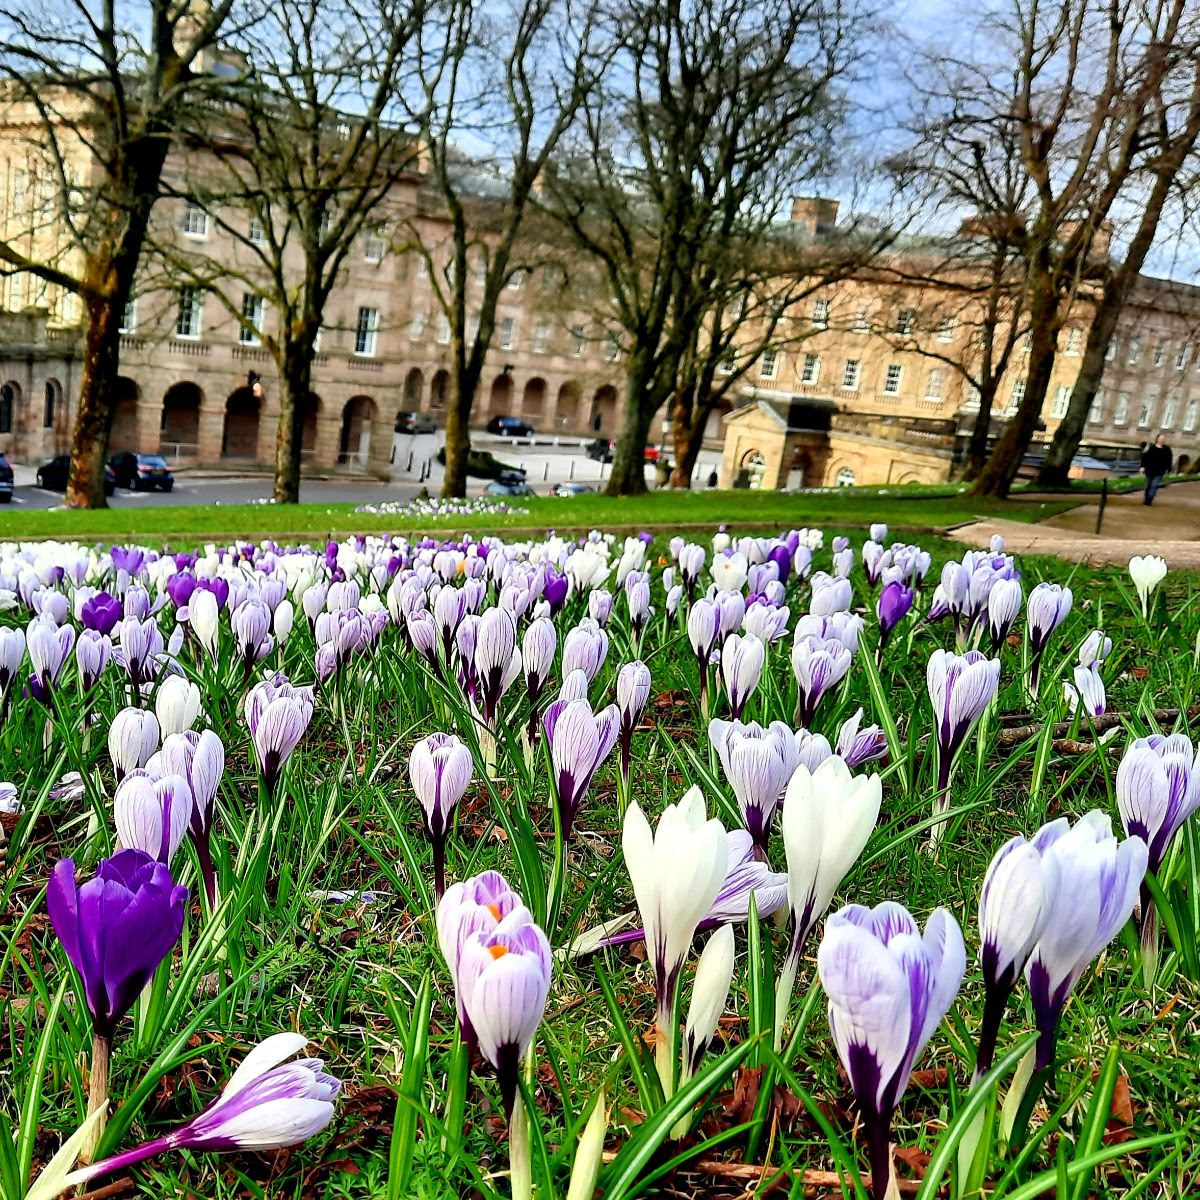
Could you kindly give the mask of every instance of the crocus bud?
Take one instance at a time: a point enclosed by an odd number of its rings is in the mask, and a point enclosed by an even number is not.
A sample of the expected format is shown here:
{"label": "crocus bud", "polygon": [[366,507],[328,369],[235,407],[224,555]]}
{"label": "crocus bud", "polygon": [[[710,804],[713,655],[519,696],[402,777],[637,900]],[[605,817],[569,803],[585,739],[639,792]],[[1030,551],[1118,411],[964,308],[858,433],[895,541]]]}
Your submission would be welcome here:
{"label": "crocus bud", "polygon": [[794,736],[783,722],[774,722],[766,729],[755,722],[713,720],[709,723],[709,737],[718,754],[726,778],[737,800],[744,824],[764,861],[775,812],[789,779],[798,764]]}
{"label": "crocus bud", "polygon": [[616,691],[616,704],[620,715],[619,738],[621,749],[621,770],[623,779],[628,783],[631,761],[632,734],[643,713],[649,698],[652,683],[650,670],[643,662],[635,660],[622,666],[617,676]]}
{"label": "crocus bud", "polygon": [[825,639],[811,636],[796,639],[791,654],[791,662],[798,686],[796,713],[796,723],[804,727],[810,726],[821,699],[844,678],[851,666],[852,654],[840,641],[831,638]]}
{"label": "crocus bud", "polygon": [[1075,713],[1081,705],[1086,714],[1093,718],[1103,715],[1106,709],[1106,695],[1103,681],[1097,669],[1077,665],[1073,671],[1071,681],[1064,683],[1064,694],[1071,712]]}
{"label": "crocus bud", "polygon": [[1162,557],[1151,555],[1131,557],[1128,569],[1138,595],[1144,617],[1148,616],[1149,602],[1151,595],[1167,575],[1167,563]]}
{"label": "crocus bud", "polygon": [[719,1021],[724,1010],[733,976],[735,952],[735,937],[732,925],[726,924],[716,929],[702,951],[697,967],[686,1020],[682,1079],[690,1079],[697,1071],[704,1054],[715,1038]]}
{"label": "crocus bud", "polygon": [[158,721],[154,713],[129,706],[117,713],[110,726],[108,736],[109,754],[114,766],[118,782],[128,773],[145,765],[158,747],[160,730]]}
{"label": "crocus bud", "polygon": [[527,696],[534,705],[542,694],[549,679],[557,649],[557,633],[553,622],[547,618],[537,618],[529,625],[522,640],[522,663],[526,681]]}
{"label": "crocus bud", "polygon": [[721,673],[733,718],[739,719],[747,702],[759,684],[765,663],[765,645],[751,633],[742,636],[733,633],[725,642],[721,651]]}
{"label": "crocus bud", "polygon": [[190,730],[201,713],[201,693],[196,685],[182,676],[170,675],[159,685],[155,701],[155,710],[162,737]]}
{"label": "crocus bud", "polygon": [[219,631],[219,608],[217,598],[212,592],[205,589],[197,589],[190,598],[187,606],[188,624],[199,642],[212,659],[216,657]]}
{"label": "crocus bud", "polygon": [[884,543],[888,535],[888,526],[883,523],[872,523],[869,527],[869,535],[871,540],[880,544]]}
{"label": "crocus bud", "polygon": [[606,659],[609,643],[608,633],[591,618],[586,618],[567,633],[563,641],[562,670],[564,675],[575,669],[582,669],[590,681],[594,679]]}
{"label": "crocus bud", "polygon": [[588,599],[589,617],[602,628],[606,626],[612,612],[614,601],[612,594],[606,590],[598,589],[591,592]]}
{"label": "crocus bud", "polygon": [[112,656],[112,645],[108,636],[86,628],[79,635],[75,645],[75,658],[82,688],[87,692],[94,686],[106,668]]}
{"label": "crocus bud", "polygon": [[992,638],[993,653],[998,653],[1006,640],[1020,611],[1022,602],[1022,590],[1019,578],[998,579],[993,585],[988,595],[987,608],[988,622]]}
{"label": "crocus bud", "polygon": [[268,795],[272,795],[284,765],[303,737],[312,718],[313,706],[311,698],[301,695],[280,695],[252,711],[250,720],[252,741]]}
{"label": "crocus bud", "polygon": [[439,732],[430,735],[416,743],[410,756],[409,773],[411,785],[421,805],[434,850],[436,893],[439,899],[445,892],[445,840],[453,813],[471,782],[472,774],[472,760],[470,750],[454,735]]}
{"label": "crocus bud", "polygon": [[1112,640],[1099,629],[1091,631],[1079,649],[1078,662],[1079,666],[1101,668],[1112,651]]}
{"label": "crocus bud", "polygon": [[294,624],[294,607],[292,601],[283,598],[275,608],[272,620],[272,626],[276,643],[281,646],[287,641]]}
{"label": "crocus bud", "polygon": [[118,837],[123,848],[140,850],[167,866],[171,863],[188,830],[194,802],[185,778],[171,774],[155,780],[139,770],[127,776],[117,788],[114,799],[114,819]]}
{"label": "crocus bud", "polygon": [[1048,644],[1052,635],[1071,610],[1073,597],[1070,589],[1056,584],[1040,583],[1031,590],[1026,606],[1031,646],[1034,655],[1040,655]]}
{"label": "crocus bud", "polygon": [[1200,806],[1200,757],[1185,734],[1166,735],[1157,734],[1131,741],[1116,774],[1116,796],[1122,824],[1128,835],[1140,837],[1147,845],[1149,870],[1157,874],[1179,829]]}
{"label": "crocus bud", "polygon": [[892,631],[908,613],[912,607],[914,599],[913,590],[896,582],[890,582],[881,589],[876,608],[880,631],[880,648],[884,646]]}
{"label": "crocus bud", "polygon": [[586,699],[564,701],[560,700],[550,705],[543,719],[543,726],[552,757],[552,782],[563,838],[570,841],[575,819],[594,775],[615,745],[619,731],[619,713],[615,704],[594,713]]}

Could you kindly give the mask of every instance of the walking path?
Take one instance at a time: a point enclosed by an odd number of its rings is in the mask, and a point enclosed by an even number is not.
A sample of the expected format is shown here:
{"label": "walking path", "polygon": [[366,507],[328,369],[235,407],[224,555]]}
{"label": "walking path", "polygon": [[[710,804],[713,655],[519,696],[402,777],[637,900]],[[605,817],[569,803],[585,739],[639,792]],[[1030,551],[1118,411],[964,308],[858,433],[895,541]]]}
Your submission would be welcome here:
{"label": "walking path", "polygon": [[1160,491],[1152,507],[1144,505],[1141,491],[1109,497],[1099,536],[1095,534],[1099,497],[1038,524],[1026,524],[993,517],[950,531],[949,536],[974,547],[985,548],[994,534],[1002,534],[1009,552],[1050,555],[1089,565],[1126,565],[1133,555],[1158,554],[1165,558],[1171,569],[1200,569],[1200,482],[1171,484]]}

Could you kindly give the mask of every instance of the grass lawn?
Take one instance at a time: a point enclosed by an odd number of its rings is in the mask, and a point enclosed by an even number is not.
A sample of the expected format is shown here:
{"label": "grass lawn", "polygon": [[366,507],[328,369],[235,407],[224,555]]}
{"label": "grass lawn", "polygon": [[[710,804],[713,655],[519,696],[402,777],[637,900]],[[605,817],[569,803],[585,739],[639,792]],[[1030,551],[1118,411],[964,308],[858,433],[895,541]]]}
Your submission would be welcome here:
{"label": "grass lawn", "polygon": [[583,528],[667,530],[692,526],[707,529],[722,523],[745,529],[774,529],[814,525],[861,526],[872,521],[886,521],[893,529],[913,535],[945,529],[989,515],[1034,523],[1076,506],[1073,498],[1015,499],[1003,502],[974,500],[951,486],[925,488],[862,488],[794,494],[738,491],[652,492],[636,499],[589,495],[570,498],[532,497],[518,501],[525,513],[437,517],[359,513],[352,504],[169,506],[81,511],[6,511],[0,514],[0,539],[143,539],[168,542],[221,541],[237,537],[311,538],[370,532],[414,533],[423,531],[482,532]]}

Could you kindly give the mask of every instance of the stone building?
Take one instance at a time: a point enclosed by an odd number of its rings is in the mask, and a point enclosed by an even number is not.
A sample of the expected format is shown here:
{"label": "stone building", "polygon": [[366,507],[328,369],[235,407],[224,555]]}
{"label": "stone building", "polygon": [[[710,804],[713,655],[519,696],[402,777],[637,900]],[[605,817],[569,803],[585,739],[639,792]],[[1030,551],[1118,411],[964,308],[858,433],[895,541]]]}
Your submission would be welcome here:
{"label": "stone building", "polygon": [[[764,353],[740,390],[741,405],[723,416],[725,455],[720,485],[774,488],[943,481],[954,477],[979,409],[968,377],[977,349],[979,300],[956,288],[899,283],[875,270],[821,289],[801,311],[787,313],[784,348]],[[1200,438],[1200,288],[1142,276],[1120,319],[1078,459],[1102,472],[1107,464],[1134,465],[1142,445],[1162,430],[1185,462],[1195,461]],[[1086,299],[1079,299],[1064,328],[1033,457],[1048,442],[1065,413],[1079,368],[1091,317]],[[1025,344],[1017,342],[993,407],[992,435],[997,438],[1024,395]],[[827,201],[798,201],[792,220],[805,230],[832,229],[836,219]],[[972,271],[970,255],[964,251],[962,272]],[[927,251],[909,249],[910,260]]]}

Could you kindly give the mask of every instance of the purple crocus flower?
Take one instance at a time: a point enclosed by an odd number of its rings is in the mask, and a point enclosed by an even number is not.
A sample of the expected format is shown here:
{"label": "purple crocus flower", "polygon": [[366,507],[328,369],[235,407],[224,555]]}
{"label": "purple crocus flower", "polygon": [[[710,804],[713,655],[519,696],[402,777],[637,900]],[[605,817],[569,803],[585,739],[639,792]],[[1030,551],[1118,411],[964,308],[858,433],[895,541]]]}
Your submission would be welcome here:
{"label": "purple crocus flower", "polygon": [[114,798],[114,822],[120,843],[123,848],[140,850],[169,867],[188,830],[193,807],[193,799],[186,779],[178,775],[168,774],[155,779],[143,769],[128,773],[117,788]]}
{"label": "purple crocus flower", "polygon": [[451,818],[472,779],[472,760],[470,750],[454,735],[436,731],[416,743],[409,758],[410,783],[421,805],[433,848],[436,896],[440,900],[445,891],[445,845]]}
{"label": "purple crocus flower", "polygon": [[979,903],[980,961],[985,991],[974,1080],[981,1078],[992,1066],[999,1029],[1009,997],[1049,920],[1053,919],[1059,888],[1057,859],[1043,855],[1036,837],[1032,842],[1019,835],[1007,842],[994,857],[984,878]]}
{"label": "purple crocus flower", "polygon": [[650,669],[645,663],[635,660],[622,666],[618,674],[616,684],[616,702],[619,713],[620,770],[623,782],[627,787],[630,773],[633,731],[641,718],[649,698],[652,684]]}
{"label": "purple crocus flower", "polygon": [[217,899],[215,870],[212,861],[210,843],[214,806],[225,764],[225,751],[220,737],[211,730],[189,731],[167,735],[158,756],[160,768],[164,773],[182,776],[187,782],[192,801],[189,823],[189,833],[195,846],[210,909],[215,907]]}
{"label": "purple crocus flower", "polygon": [[1055,631],[1071,610],[1073,598],[1070,588],[1048,583],[1040,583],[1030,591],[1026,607],[1027,624],[1030,641],[1030,690],[1035,699],[1038,693],[1042,657]]}
{"label": "purple crocus flower", "polygon": [[[246,708],[253,744],[268,796],[272,796],[284,765],[303,737],[313,716],[313,702],[308,689],[292,689],[284,679],[282,688],[277,684],[259,684],[248,694]],[[265,688],[274,688],[273,699],[269,695]]]}
{"label": "purple crocus flower", "polygon": [[270,652],[273,647],[273,640],[270,635],[272,614],[270,608],[260,600],[248,599],[237,606],[231,615],[231,624],[238,654],[242,661],[247,678],[258,660]]}
{"label": "purple crocus flower", "polygon": [[864,711],[861,706],[851,717],[844,721],[838,732],[835,753],[851,768],[884,757],[888,749],[886,737],[877,724],[861,728]]}
{"label": "purple crocus flower", "polygon": [[570,841],[575,820],[587,790],[596,772],[612,750],[619,734],[620,714],[615,703],[595,713],[585,699],[552,702],[543,718],[543,726],[551,754],[553,771],[552,780],[563,840]]}
{"label": "purple crocus flower", "polygon": [[169,869],[140,850],[127,849],[97,863],[95,878],[77,887],[73,859],[61,860],[53,869],[47,891],[47,905],[53,927],[68,957],[82,979],[95,1035],[107,1040],[179,938],[183,926],[188,895],[187,888],[175,886]]}
{"label": "purple crocus flower", "polygon": [[783,722],[774,722],[766,729],[754,722],[744,724],[737,720],[729,722],[715,719],[709,723],[709,736],[721,762],[725,777],[736,797],[745,827],[749,832],[759,855],[765,862],[767,845],[776,809],[792,774],[798,764],[795,736]]}
{"label": "purple crocus flower", "polygon": [[65,664],[73,649],[76,635],[73,625],[65,625],[60,628],[50,619],[40,617],[30,622],[26,632],[26,641],[32,672],[30,680],[31,693],[48,706],[51,695]]}
{"label": "purple crocus flower", "polygon": [[889,901],[871,909],[851,904],[828,919],[817,957],[818,974],[828,998],[828,1016],[834,1042],[858,1103],[869,1152],[874,1200],[886,1200],[892,1177],[890,1134],[892,1114],[907,1086],[914,1063],[957,995],[966,967],[965,949],[959,925],[947,910],[939,908],[929,918],[924,933],[903,906]]}
{"label": "purple crocus flower", "polygon": [[1058,1023],[1067,999],[1090,962],[1112,940],[1131,915],[1147,869],[1148,855],[1146,841],[1134,835],[1119,843],[1112,833],[1110,817],[1094,809],[1071,826],[1064,817],[1041,828],[1033,843],[1043,858],[1053,857],[1059,878],[1058,903],[1024,969],[1039,1035],[1035,1067],[1050,1067],[1054,1058]]}
{"label": "purple crocus flower", "polygon": [[931,656],[927,668],[927,687],[933,708],[938,759],[938,799],[935,803],[938,811],[944,811],[948,803],[946,793],[954,759],[973,727],[995,696],[999,681],[1000,663],[998,659],[988,659],[979,651],[969,651],[960,657],[942,649],[936,649]]}
{"label": "purple crocus flower", "polygon": [[191,597],[197,586],[197,578],[191,570],[180,569],[167,578],[164,586],[167,593],[176,609],[184,608],[189,604]]}
{"label": "purple crocus flower", "polygon": [[988,623],[991,635],[993,654],[998,655],[1009,635],[1021,608],[1022,600],[1022,588],[1019,578],[999,579],[993,586],[988,596],[987,607]]}
{"label": "purple crocus flower", "polygon": [[121,601],[105,592],[97,592],[84,603],[80,615],[85,628],[103,635],[109,635],[123,616]]}
{"label": "purple crocus flower", "polygon": [[609,637],[603,627],[590,618],[586,618],[564,635],[561,670],[564,676],[576,669],[583,670],[589,681],[593,680],[603,665],[608,653]]}
{"label": "purple crocus flower", "polygon": [[[474,653],[470,656],[483,718],[489,729],[495,730],[500,701],[522,669],[521,656],[516,644],[516,627],[512,615],[501,608],[491,608],[476,619]],[[465,619],[460,629],[468,624]]]}
{"label": "purple crocus flower", "polygon": [[120,648],[116,656],[129,675],[132,694],[135,700],[140,700],[142,685],[154,678],[165,647],[164,640],[154,617],[148,617],[143,620],[128,615],[119,625]]}
{"label": "purple crocus flower", "polygon": [[557,613],[565,605],[569,590],[570,579],[566,576],[553,571],[547,571],[542,595],[549,606],[552,614]]}
{"label": "purple crocus flower", "polygon": [[798,687],[795,719],[797,725],[807,727],[811,725],[818,705],[823,697],[843,679],[851,666],[852,654],[840,641],[830,638],[824,639],[806,635],[795,640],[791,654],[791,661]]}
{"label": "purple crocus flower", "polygon": [[893,581],[888,583],[883,587],[877,600],[876,611],[879,624],[879,649],[881,653],[892,631],[908,613],[912,607],[915,595],[912,590],[897,582]]}
{"label": "purple crocus flower", "polygon": [[114,545],[111,549],[111,558],[114,569],[120,572],[124,572],[130,577],[136,576],[142,569],[145,563],[145,552],[139,547],[122,547]]}
{"label": "purple crocus flower", "polygon": [[91,629],[84,629],[79,635],[75,645],[75,659],[82,689],[86,692],[91,690],[96,684],[111,660],[113,650],[111,641],[108,636]]}

